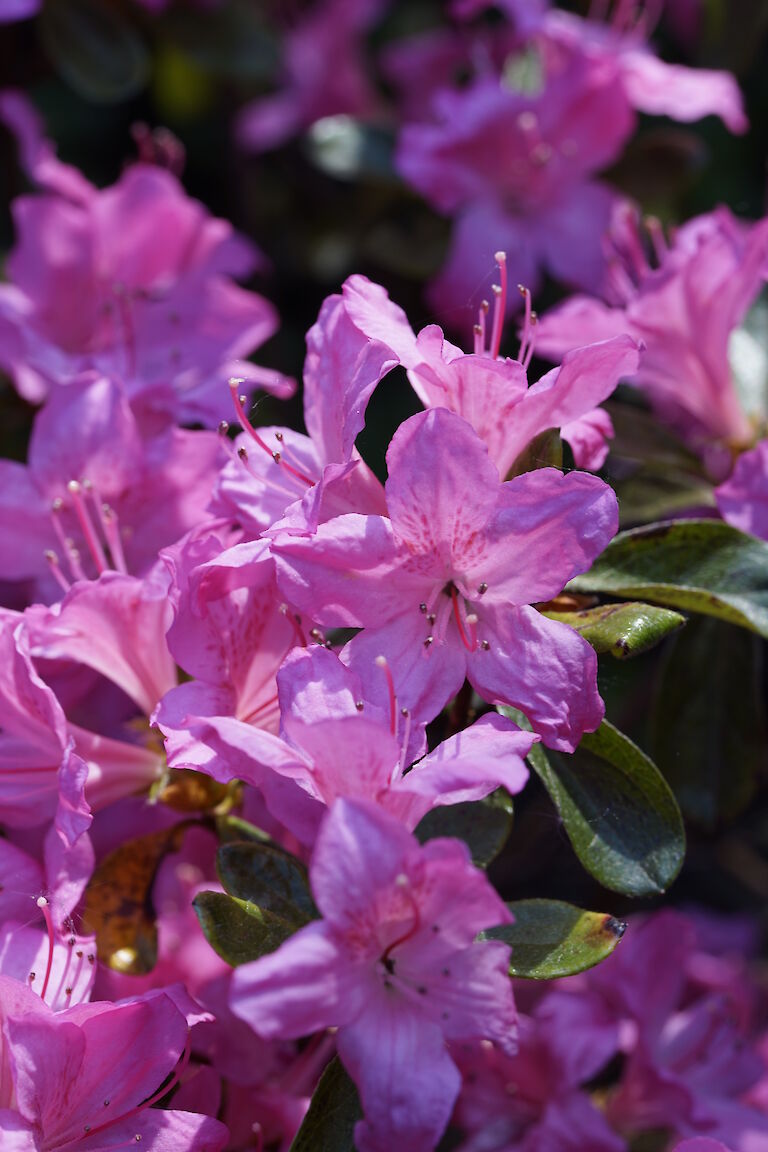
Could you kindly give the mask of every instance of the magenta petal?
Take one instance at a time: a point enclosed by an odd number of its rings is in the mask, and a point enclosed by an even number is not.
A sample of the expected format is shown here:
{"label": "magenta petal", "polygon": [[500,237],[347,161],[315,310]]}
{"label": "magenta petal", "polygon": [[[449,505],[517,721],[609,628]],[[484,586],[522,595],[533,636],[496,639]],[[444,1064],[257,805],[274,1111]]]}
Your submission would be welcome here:
{"label": "magenta petal", "polygon": [[754,448],[742,454],[737,461],[730,477],[714,491],[722,518],[740,530],[768,540],[768,440],[763,440]]}
{"label": "magenta petal", "polygon": [[95,582],[81,582],[73,586],[59,605],[34,617],[34,653],[48,658],[76,660],[102,674],[125,691],[148,716],[156,703],[176,681],[176,668],[164,642],[172,612],[161,580],[143,581],[108,570]]}
{"label": "magenta petal", "polygon": [[596,683],[597,659],[594,649],[568,625],[549,620],[532,608],[524,606],[514,611],[493,608],[489,605],[483,612],[483,625],[488,627],[489,650],[480,650],[468,656],[468,676],[480,695],[489,702],[509,704],[523,711],[547,746],[572,753],[585,731],[594,731],[602,720],[605,710]]}
{"label": "magenta petal", "polygon": [[366,1011],[350,1026],[343,1029],[338,1036],[339,1055],[358,1087],[365,1116],[355,1127],[355,1145],[361,1152],[422,1152],[434,1148],[448,1123],[460,1085],[459,1073],[448,1055],[440,1028],[419,1015],[410,1004],[378,985],[372,989]]}
{"label": "magenta petal", "polygon": [[348,514],[320,525],[312,538],[282,536],[273,543],[279,586],[288,601],[323,625],[346,627],[375,626],[399,615],[403,608],[404,596],[410,596],[417,605],[422,598],[425,582],[424,576],[408,571],[395,539],[390,521],[383,517]]}
{"label": "magenta petal", "polygon": [[400,757],[400,746],[386,726],[372,718],[357,715],[317,720],[307,723],[289,716],[284,718],[284,730],[311,763],[311,778],[319,796],[329,807],[337,797],[357,798],[376,801],[387,792]]}
{"label": "magenta petal", "polygon": [[401,788],[434,798],[436,804],[449,804],[481,799],[500,785],[513,795],[522,790],[529,776],[524,760],[535,740],[534,735],[522,731],[501,716],[489,714],[442,743],[414,767],[401,782]]}
{"label": "magenta petal", "polygon": [[345,1024],[359,1012],[364,1002],[365,990],[353,966],[341,950],[324,924],[313,923],[301,929],[275,952],[236,969],[232,978],[230,1005],[234,1014],[248,1022],[258,1034],[267,1037],[293,1038],[307,1035],[330,1026]]}
{"label": "magenta petal", "polygon": [[352,322],[371,340],[378,341],[389,347],[399,362],[406,368],[416,367],[421,358],[416,345],[416,337],[404,311],[392,301],[384,288],[361,275],[353,275],[346,280],[343,287],[344,306]]}
{"label": "magenta petal", "polygon": [[719,116],[733,133],[744,133],[749,127],[742,96],[735,78],[727,72],[667,64],[646,50],[623,51],[621,58],[622,76],[628,97],[634,106],[645,113],[668,116],[683,122],[694,121],[711,114]]}
{"label": "magenta petal", "polygon": [[[150,1108],[128,1119],[121,1120],[89,1138],[81,1138],[77,1145],[78,1152],[104,1152],[106,1141],[110,1141],[108,1148],[123,1147],[130,1148],[135,1142],[138,1148],[159,1152],[179,1152],[180,1148],[187,1152],[222,1152],[229,1143],[229,1134],[226,1126],[210,1116],[183,1111]],[[141,1136],[141,1144],[136,1140],[137,1136]]]}
{"label": "magenta petal", "polygon": [[414,416],[402,424],[392,439],[387,455],[389,475],[385,488],[390,515],[395,535],[416,556],[435,557],[435,575],[438,579],[441,566],[448,577],[451,569],[466,567],[472,563],[476,538],[493,511],[498,497],[499,474],[489,458],[486,446],[467,422],[446,409],[436,408]]}
{"label": "magenta petal", "polygon": [[316,322],[307,334],[307,355],[304,368],[304,412],[307,429],[320,454],[323,463],[342,463],[351,457],[356,437],[363,428],[365,409],[371,394],[381,378],[397,364],[397,358],[389,349],[386,343],[371,339],[359,330],[347,313],[344,299],[339,295],[326,298]]}
{"label": "magenta petal", "polygon": [[416,841],[400,823],[371,804],[341,799],[336,802],[323,824],[316,842],[311,869],[311,884],[317,905],[328,923],[334,927],[345,930],[365,921],[377,892],[393,884],[402,870],[405,856],[417,849]]}
{"label": "magenta petal", "polygon": [[611,395],[619,381],[636,372],[639,359],[638,344],[628,336],[618,336],[611,340],[577,349],[566,354],[560,368],[555,369],[530,387],[516,407],[507,432],[507,450],[506,467],[500,466],[503,475],[516,457],[535,436],[549,428],[559,428],[583,416]]}
{"label": "magenta petal", "polygon": [[478,609],[482,614],[487,606],[519,605],[545,601],[557,595],[572,577],[587,570],[618,530],[618,505],[612,489],[596,477],[580,472],[564,474],[551,467],[525,473],[504,484],[498,510],[486,529],[483,555],[474,568],[467,567],[464,577],[468,589],[484,581],[489,586]]}

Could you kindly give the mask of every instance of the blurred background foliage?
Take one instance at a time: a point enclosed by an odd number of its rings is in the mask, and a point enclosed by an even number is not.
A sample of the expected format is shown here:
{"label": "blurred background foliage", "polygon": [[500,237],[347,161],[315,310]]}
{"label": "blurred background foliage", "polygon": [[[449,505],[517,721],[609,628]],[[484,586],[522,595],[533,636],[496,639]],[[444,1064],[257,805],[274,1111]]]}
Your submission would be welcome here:
{"label": "blurred background foliage", "polygon": [[[353,271],[384,284],[417,329],[433,319],[423,300],[423,284],[441,267],[450,227],[398,179],[391,160],[399,121],[378,65],[381,50],[389,43],[446,22],[446,7],[435,0],[392,0],[366,41],[368,67],[381,98],[377,111],[365,124],[344,117],[323,121],[281,147],[253,156],[237,146],[232,129],[237,112],[250,100],[273,91],[279,80],[283,33],[308,5],[298,0],[229,0],[210,8],[178,0],[156,14],[130,0],[46,0],[38,18],[0,27],[0,86],[24,88],[40,110],[63,159],[80,167],[95,184],[111,184],[136,151],[130,129],[138,122],[169,129],[185,146],[185,189],[256,242],[270,260],[270,270],[251,283],[280,309],[281,329],[258,356],[260,362],[300,377],[305,335],[323,300]],[[721,622],[697,618],[653,651],[627,663],[601,656],[601,686],[610,719],[657,759],[688,816],[689,849],[684,871],[671,892],[673,903],[703,902],[715,908],[759,911],[768,905],[768,807],[764,801],[768,754],[763,641]],[[684,126],[658,118],[641,118],[635,137],[608,178],[669,226],[722,203],[749,219],[765,214],[768,143],[768,3],[764,0],[703,0],[701,33],[695,45],[682,46],[663,23],[656,41],[665,59],[733,71],[744,92],[751,129],[744,137],[731,136],[718,120]],[[506,850],[492,866],[492,875],[507,900],[540,895],[624,914],[631,902],[604,892],[577,863],[541,783],[535,777],[516,802],[514,830]],[[675,446],[638,410],[621,402],[613,408],[622,455],[609,457],[607,477],[622,482],[633,450],[652,464],[643,489],[626,493],[625,518],[635,522],[663,514],[670,485],[697,484]],[[370,405],[360,451],[382,475],[386,446],[397,425],[419,407],[403,377],[395,373],[380,386]],[[10,203],[27,188],[10,135],[0,129],[0,259],[14,244]],[[6,382],[0,385],[0,452],[22,460],[33,414]],[[258,420],[302,426],[299,397],[288,405],[268,398],[259,401]],[[562,296],[562,289],[548,282],[534,303],[542,311]],[[514,355],[516,343],[512,324],[502,349]]]}

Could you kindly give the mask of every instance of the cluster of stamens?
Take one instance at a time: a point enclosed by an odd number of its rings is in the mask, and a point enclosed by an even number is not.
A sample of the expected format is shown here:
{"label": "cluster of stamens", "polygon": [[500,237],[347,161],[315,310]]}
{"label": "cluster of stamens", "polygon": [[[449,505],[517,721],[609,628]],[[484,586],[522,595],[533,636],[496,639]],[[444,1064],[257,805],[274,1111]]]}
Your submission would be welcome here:
{"label": "cluster of stamens", "polygon": [[604,22],[609,24],[612,31],[619,36],[640,36],[645,39],[650,36],[661,16],[665,0],[616,0],[612,5],[612,0],[590,0],[589,19],[596,22]]}
{"label": "cluster of stamens", "polygon": [[[276,467],[272,476],[267,476],[250,466],[248,450],[242,445],[236,451],[236,456],[249,474],[260,484],[284,496],[291,502],[315,485],[316,480],[305,473],[286,446],[283,432],[277,431],[274,435],[277,446],[272,449],[250,421],[246,412],[247,396],[239,392],[244,380],[232,377],[229,382],[233,403],[240,427],[260,450],[268,455]],[[230,425],[223,420],[217,428],[225,443],[229,444],[227,437]]]}
{"label": "cluster of stamens", "polygon": [[[48,566],[63,591],[68,591],[73,581],[88,579],[83,563],[84,557],[74,538],[66,532],[63,522],[64,516],[69,512],[74,518],[84,541],[87,554],[100,574],[111,568],[125,574],[127,570],[118,518],[111,506],[103,501],[93,483],[85,479],[80,481],[70,480],[67,485],[67,498],[58,497],[52,502],[50,512],[51,523],[59,545],[60,552],[50,549],[44,553]],[[62,557],[66,565],[66,572],[62,563]]]}
{"label": "cluster of stamens", "polygon": [[[508,281],[506,255],[502,250],[494,255],[499,271],[499,283],[492,285],[494,304],[490,328],[488,333],[489,302],[485,299],[480,304],[477,321],[473,327],[474,341],[473,351],[475,355],[484,355],[495,359],[499,357],[507,303]],[[517,285],[524,302],[524,314],[517,360],[527,369],[533,356],[538,318],[531,306],[531,293],[524,285]]]}
{"label": "cluster of stamens", "polygon": [[[468,609],[467,603],[452,581],[439,589],[430,602],[424,601],[419,604],[419,610],[426,620],[428,633],[423,643],[426,650],[430,650],[435,642],[444,643],[451,615],[454,619],[460,639],[468,652],[489,651],[490,645],[486,639],[480,640],[478,633],[479,618],[475,612]],[[488,587],[487,583],[483,582],[477,588],[477,596],[484,595]]]}
{"label": "cluster of stamens", "polygon": [[669,245],[660,221],[654,217],[641,218],[630,205],[625,205],[619,211],[612,226],[602,242],[607,262],[608,285],[617,304],[623,307],[635,298],[638,288],[654,270],[663,264],[669,252]]}

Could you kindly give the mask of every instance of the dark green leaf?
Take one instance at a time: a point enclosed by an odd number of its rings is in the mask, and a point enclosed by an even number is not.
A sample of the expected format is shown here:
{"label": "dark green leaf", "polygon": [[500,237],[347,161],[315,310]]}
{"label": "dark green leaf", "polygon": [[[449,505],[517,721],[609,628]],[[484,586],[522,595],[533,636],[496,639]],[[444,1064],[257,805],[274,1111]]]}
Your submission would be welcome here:
{"label": "dark green leaf", "polygon": [[223,893],[205,891],[198,894],[193,901],[193,906],[205,936],[216,952],[230,965],[235,966],[257,959],[274,951],[296,931],[296,926],[273,914]]}
{"label": "dark green leaf", "polygon": [[548,467],[563,468],[563,449],[559,428],[546,430],[535,437],[518,456],[508,474],[507,479],[541,468]]}
{"label": "dark green leaf", "polygon": [[135,27],[119,9],[100,0],[47,0],[39,17],[39,31],[46,52],[61,76],[81,95],[96,102],[116,102],[133,96],[145,86],[149,72],[149,58],[144,44]]}
{"label": "dark green leaf", "polygon": [[422,844],[437,837],[451,837],[461,839],[468,845],[473,862],[479,867],[485,868],[500,852],[509,836],[513,821],[512,801],[506,792],[499,790],[491,796],[482,801],[461,803],[436,807],[424,816],[414,833]]}
{"label": "dark green leaf", "polygon": [[713,487],[709,481],[675,469],[661,470],[642,469],[637,474],[622,480],[612,480],[619,502],[620,524],[622,528],[671,519],[690,510],[715,506]]}
{"label": "dark green leaf", "polygon": [[326,1068],[312,1097],[309,1109],[290,1148],[290,1152],[357,1152],[354,1140],[354,1127],[362,1115],[357,1089],[336,1056]]}
{"label": "dark green leaf", "polygon": [[608,652],[619,659],[627,659],[642,653],[655,646],[666,636],[684,625],[686,618],[675,612],[643,603],[626,602],[602,605],[579,611],[563,612],[543,611],[544,616],[569,625],[582,635],[599,653]]}
{"label": "dark green leaf", "polygon": [[624,933],[626,924],[606,914],[585,911],[562,901],[541,899],[531,899],[510,903],[508,907],[516,919],[513,924],[500,926],[483,933],[484,938],[501,940],[512,946],[510,976],[536,979],[548,979],[572,975],[594,966],[611,954]]}
{"label": "dark green leaf", "polygon": [[[594,734],[586,734],[573,756],[544,750],[541,744],[534,745],[527,759],[544,784],[559,813],[576,854],[585,868],[605,887],[629,896],[646,896],[663,892],[677,876],[685,853],[685,835],[682,820],[674,795],[653,761],[606,720]],[[524,727],[531,727],[517,710],[500,706],[498,710]]]}
{"label": "dark green leaf", "polygon": [[669,653],[660,679],[653,719],[653,747],[656,760],[671,785],[686,816],[710,828],[720,819],[732,819],[747,805],[752,796],[756,776],[768,763],[764,707],[762,699],[761,641],[756,637],[711,618],[692,619],[690,630],[677,638]]}
{"label": "dark green leaf", "polygon": [[620,534],[601,555],[589,572],[571,581],[568,588],[578,592],[600,592],[619,597],[630,596],[723,619],[768,637],[768,544],[717,520],[689,520],[655,524]]}
{"label": "dark green leaf", "polygon": [[220,847],[217,856],[217,868],[222,884],[230,895],[270,912],[292,925],[294,931],[318,915],[309,888],[306,870],[296,859],[282,851],[269,845],[244,841],[225,844]]}

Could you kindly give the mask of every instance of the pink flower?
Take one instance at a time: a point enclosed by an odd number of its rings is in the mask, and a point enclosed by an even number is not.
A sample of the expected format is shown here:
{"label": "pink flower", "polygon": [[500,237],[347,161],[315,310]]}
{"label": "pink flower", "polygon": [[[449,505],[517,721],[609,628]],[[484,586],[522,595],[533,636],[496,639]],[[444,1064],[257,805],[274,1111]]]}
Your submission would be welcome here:
{"label": "pink flower", "polygon": [[508,273],[504,253],[496,253],[501,280],[492,317],[481,309],[472,355],[466,355],[444,338],[441,328],[431,325],[415,336],[403,311],[392,302],[384,289],[359,275],[349,277],[344,286],[344,302],[349,319],[370,339],[388,346],[407,371],[410,382],[425,408],[445,407],[466,419],[487,445],[490,457],[501,475],[505,477],[520,454],[538,434],[557,427],[572,447],[577,467],[598,468],[608,452],[607,438],[614,434],[609,416],[595,407],[612,393],[620,378],[634,371],[638,362],[638,348],[629,336],[620,336],[566,353],[562,365],[529,387],[526,371],[535,346],[535,328],[530,311],[530,294],[526,292],[526,324],[517,360],[499,357]]}
{"label": "pink flower", "polygon": [[[10,100],[13,123],[21,122],[25,158],[31,162],[33,179],[51,185],[46,192],[18,198],[12,207],[19,241],[6,263],[10,283],[0,287],[0,361],[24,397],[37,404],[81,371],[92,368],[123,381],[132,403],[149,419],[213,422],[224,414],[227,393],[222,384],[237,362],[260,346],[277,327],[276,313],[264,299],[237,286],[232,278],[248,275],[259,261],[255,249],[223,220],[213,219],[199,202],[189,199],[172,173],[141,162],[128,167],[115,185],[102,190],[67,176],[72,170],[54,160],[32,111],[18,108],[20,97],[4,94],[0,116]],[[261,374],[257,381],[286,395],[285,382]]]}
{"label": "pink flower", "polygon": [[617,215],[609,242],[612,252],[610,303],[584,296],[575,296],[542,318],[538,327],[537,350],[555,358],[586,340],[601,340],[626,332],[645,345],[634,382],[647,395],[657,415],[701,455],[715,478],[723,479],[731,469],[734,453],[752,445],[756,431],[768,418],[752,395],[741,399],[728,358],[732,335],[762,286],[768,251],[768,219],[748,227],[723,208],[684,224],[668,247],[659,229],[652,228],[658,265],[648,263],[634,212],[627,207]]}
{"label": "pink flower", "polygon": [[724,520],[743,531],[748,532],[768,541],[768,439],[763,439],[754,448],[743,453],[736,462],[731,476],[714,491],[719,511]]}
{"label": "pink flower", "polygon": [[512,283],[522,283],[535,292],[544,270],[571,285],[597,291],[606,270],[601,244],[615,198],[610,188],[594,180],[592,175],[617,159],[634,126],[634,116],[625,95],[618,70],[609,59],[596,60],[575,50],[541,53],[542,82],[533,94],[513,89],[496,76],[478,78],[463,90],[442,90],[432,98],[433,122],[406,125],[401,134],[396,165],[404,177],[439,211],[456,218],[448,260],[430,291],[431,303],[455,326],[469,327],[481,295],[490,298],[490,275],[496,250],[509,252]]}
{"label": "pink flower", "polygon": [[[481,440],[463,419],[440,407],[410,418],[399,428],[389,448],[386,492],[389,517],[348,514],[322,524],[312,538],[281,536],[273,545],[280,585],[289,601],[324,625],[364,629],[345,648],[342,659],[354,669],[369,668],[383,655],[391,668],[397,699],[419,723],[432,719],[468,677],[482,697],[518,706],[550,746],[572,750],[583,732],[598,727],[604,710],[595,685],[596,657],[590,646],[569,627],[551,622],[528,605],[556,596],[573,575],[586,569],[616,531],[616,500],[609,487],[589,474],[542,469],[502,484]],[[386,686],[374,700],[386,707]]]}
{"label": "pink flower", "polygon": [[248,104],[238,116],[237,137],[242,146],[255,152],[277,147],[321,118],[339,114],[366,115],[375,109],[376,98],[369,80],[363,57],[363,39],[369,28],[376,22],[384,5],[382,0],[315,0],[310,9],[292,24],[285,36],[282,86],[277,92]]}
{"label": "pink flower", "polygon": [[435,1146],[449,1119],[461,1078],[444,1041],[488,1037],[510,1051],[514,1042],[515,1010],[507,971],[509,951],[505,945],[474,940],[481,929],[510,921],[509,913],[484,876],[470,864],[467,848],[458,841],[432,840],[422,848],[398,821],[361,801],[339,800],[326,818],[316,844],[310,872],[313,894],[324,919],[300,930],[275,953],[238,969],[233,979],[232,1009],[264,1037],[298,1037],[331,1026],[337,1027],[338,1053],[359,1088],[364,1114],[354,1133],[359,1152],[427,1152]]}
{"label": "pink flower", "polygon": [[[423,731],[399,710],[393,695],[387,714],[368,701],[359,680],[334,654],[321,646],[311,650],[293,649],[277,676],[281,707],[281,731],[279,737],[255,724],[237,724],[225,717],[173,717],[174,697],[183,694],[186,684],[170,693],[157,710],[158,724],[166,736],[171,766],[185,762],[177,747],[186,747],[190,763],[221,780],[239,778],[263,790],[269,810],[305,844],[313,844],[326,807],[339,797],[360,798],[382,806],[411,830],[432,807],[480,799],[501,785],[511,793],[521,792],[529,776],[523,760],[536,738],[498,715],[485,716],[411,765],[424,749]],[[391,677],[387,668],[374,670],[384,682]],[[189,732],[181,730],[185,718]]]}
{"label": "pink flower", "polygon": [[174,427],[144,438],[122,387],[107,378],[86,374],[54,394],[35,419],[26,467],[13,461],[0,460],[0,529],[4,543],[0,564],[0,579],[34,581],[35,599],[54,600],[74,581],[111,569],[139,576],[147,575],[160,550],[205,518],[205,511],[223,455],[218,437],[214,433],[183,431]]}
{"label": "pink flower", "polygon": [[3,1033],[3,1073],[0,1077],[0,1132],[12,1135],[11,1149],[30,1152],[43,1148],[50,1152],[98,1152],[139,1143],[148,1152],[221,1152],[227,1141],[227,1128],[208,1117],[150,1107],[170,1091],[188,1058],[188,1024],[200,1015],[181,989],[171,989],[119,1004],[103,1003],[82,1004],[57,1013],[17,982],[0,977],[0,1017]]}

